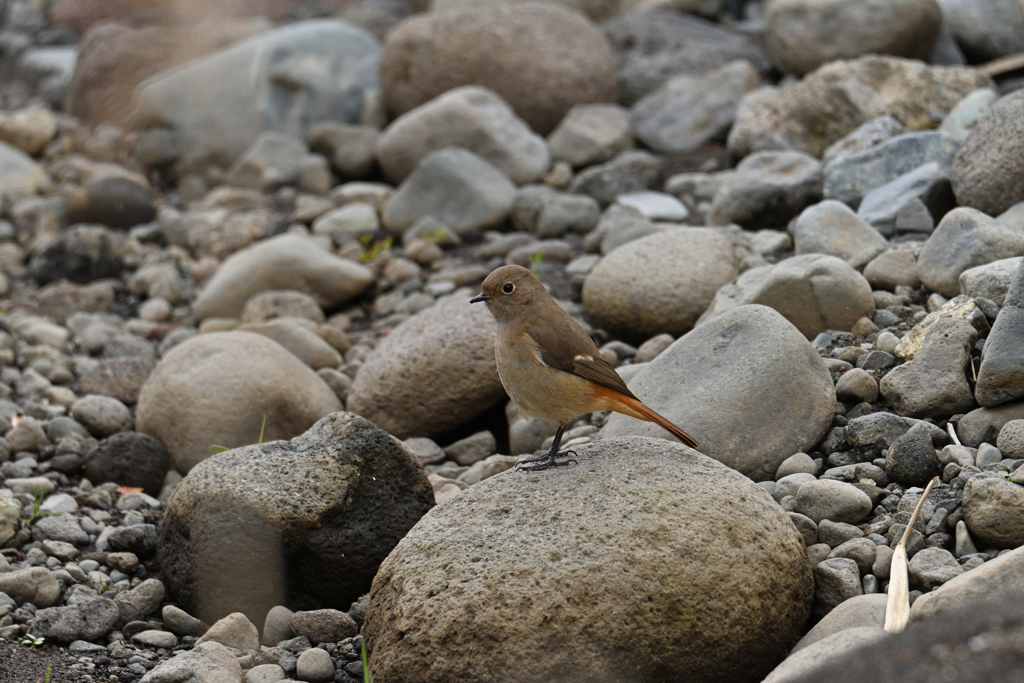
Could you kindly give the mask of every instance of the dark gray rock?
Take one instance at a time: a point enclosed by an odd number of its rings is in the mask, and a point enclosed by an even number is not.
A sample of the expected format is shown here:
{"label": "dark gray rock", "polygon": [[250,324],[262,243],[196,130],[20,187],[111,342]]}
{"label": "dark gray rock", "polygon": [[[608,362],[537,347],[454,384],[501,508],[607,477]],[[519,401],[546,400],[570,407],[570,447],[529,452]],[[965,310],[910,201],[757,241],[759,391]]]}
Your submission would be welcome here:
{"label": "dark gray rock", "polygon": [[[805,452],[820,441],[831,424],[835,404],[834,389],[827,369],[810,343],[778,313],[764,306],[742,306],[731,310],[679,339],[632,379],[629,387],[650,407],[683,428],[702,444],[703,452],[758,481],[773,479],[781,462],[796,452]],[[611,416],[602,433],[605,437],[632,435],[662,436],[664,432],[657,426],[617,414]],[[773,370],[769,373],[754,373],[744,370],[752,364]],[[785,425],[773,417],[781,411],[790,416]],[[750,403],[749,396],[760,396],[758,402]]]}
{"label": "dark gray rock", "polygon": [[141,487],[151,496],[158,496],[171,462],[169,453],[162,443],[151,436],[137,432],[122,432],[101,441],[88,455],[85,464],[85,474],[93,484],[114,482],[124,486]]}
{"label": "dark gray rock", "polygon": [[151,222],[156,216],[155,199],[152,191],[135,182],[122,178],[112,177],[89,183],[80,188],[73,189],[65,195],[65,210],[68,224],[95,223],[116,229],[127,229],[143,223]]}
{"label": "dark gray rock", "polygon": [[917,261],[918,273],[922,283],[931,290],[948,297],[954,297],[961,293],[959,279],[961,274],[971,268],[1024,254],[1024,234],[1015,232],[1002,223],[974,209],[961,207],[948,213],[922,248]]}
{"label": "dark gray rock", "polygon": [[[793,651],[762,683],[792,683],[796,681],[821,681],[819,672],[823,669],[828,668],[832,662],[842,659],[848,652],[856,652],[858,656],[888,636],[880,626],[864,626],[840,630],[798,651]],[[820,623],[826,622],[827,616]],[[837,608],[832,611],[836,612],[841,608]],[[852,598],[849,603],[857,598]]]}
{"label": "dark gray rock", "polygon": [[661,168],[661,162],[659,158],[647,152],[641,151],[627,151],[607,162],[589,167],[578,174],[569,186],[569,192],[590,195],[603,206],[613,203],[619,195],[649,189],[654,186]]}
{"label": "dark gray rock", "polygon": [[67,606],[47,608],[37,612],[29,627],[31,634],[44,637],[52,641],[65,644],[77,640],[95,641],[104,638],[114,627],[121,617],[117,603],[109,598],[83,592],[71,597]]}
{"label": "dark gray rock", "polygon": [[[396,682],[426,680],[439,657],[454,664],[436,680],[583,680],[599,682],[685,678],[699,683],[729,679],[737,669],[754,681],[774,665],[782,649],[797,635],[808,612],[812,588],[804,544],[784,512],[747,478],[679,444],[654,438],[603,439],[577,448],[579,466],[529,477],[510,471],[484,480],[425,516],[382,565],[374,581],[364,631],[374,676]],[[720,543],[722,524],[734,530],[734,542]],[[546,524],[545,534],[522,533],[524,525]],[[552,648],[551,643],[564,637],[575,646]],[[475,614],[473,628],[467,628],[464,614]],[[444,590],[445,585],[462,585],[460,591]],[[548,523],[573,518],[576,524]],[[720,597],[708,602],[708,589]],[[508,609],[520,617],[509,622]],[[583,564],[571,558],[592,558]]]}
{"label": "dark gray rock", "polygon": [[366,591],[379,564],[418,519],[434,505],[432,489],[419,466],[397,441],[368,421],[350,413],[338,412],[321,419],[305,434],[292,440],[255,445],[222,453],[196,466],[171,498],[159,528],[159,559],[170,588],[188,611],[209,623],[222,615],[239,610],[252,614],[258,624],[274,605],[342,609]]}
{"label": "dark gray rock", "polygon": [[937,417],[966,412],[974,406],[974,398],[967,380],[966,371],[972,349],[978,337],[977,330],[966,320],[952,318],[940,318],[927,331],[920,349],[913,359],[892,370],[880,382],[881,394],[892,403],[897,414],[915,417]]}
{"label": "dark gray rock", "polygon": [[80,394],[93,394],[111,397],[129,405],[136,403],[142,387],[154,368],[154,363],[147,357],[129,357],[106,358],[100,359],[96,367],[84,374],[80,380]]}
{"label": "dark gray rock", "polygon": [[907,487],[914,486],[924,487],[936,475],[940,473],[940,465],[928,429],[921,425],[916,425],[895,440],[887,451],[885,471],[889,479]]}
{"label": "dark gray rock", "polygon": [[156,550],[157,533],[154,524],[138,524],[131,526],[118,528],[108,537],[107,542],[110,549],[114,551],[131,552],[142,558],[151,558]]}
{"label": "dark gray rock", "polygon": [[35,253],[28,265],[29,273],[41,286],[64,278],[76,283],[86,283],[105,278],[119,278],[124,268],[122,260],[124,236],[116,234],[103,227],[86,225],[80,225],[60,233],[50,245]]}
{"label": "dark gray rock", "polygon": [[953,161],[951,174],[952,186],[959,204],[972,207],[991,215],[997,215],[1024,199],[1024,92],[1015,92],[1000,99],[992,105],[973,130]]}
{"label": "dark gray rock", "polygon": [[759,72],[766,73],[771,67],[770,61],[759,43],[743,33],[729,29],[719,24],[674,11],[627,12],[606,23],[603,28],[604,34],[620,57],[620,101],[626,105],[631,105],[642,97],[656,90],[672,77],[682,74],[699,75],[712,71],[736,59],[745,59],[752,63]]}
{"label": "dark gray rock", "polygon": [[930,162],[868,192],[863,198],[858,209],[858,216],[887,237],[904,232],[930,232],[946,213],[956,207],[948,175],[948,169],[935,162]]}
{"label": "dark gray rock", "polygon": [[736,172],[725,181],[716,193],[708,219],[714,224],[736,223],[748,229],[767,228],[778,228],[785,225],[806,207],[820,200],[822,195],[822,167],[819,161],[808,155],[794,151],[765,151],[752,154],[744,158],[736,168]]}
{"label": "dark gray rock", "polygon": [[1013,277],[1003,304],[985,344],[978,376],[975,395],[979,404],[986,407],[1001,404],[1024,396],[1024,328],[1024,261],[1022,261]]}
{"label": "dark gray rock", "polygon": [[870,191],[880,187],[925,164],[934,162],[947,172],[960,145],[955,139],[945,134],[934,131],[921,131],[896,136],[874,147],[858,152],[837,157],[827,164],[823,171],[824,180],[823,196],[828,199],[836,199],[856,208]]}

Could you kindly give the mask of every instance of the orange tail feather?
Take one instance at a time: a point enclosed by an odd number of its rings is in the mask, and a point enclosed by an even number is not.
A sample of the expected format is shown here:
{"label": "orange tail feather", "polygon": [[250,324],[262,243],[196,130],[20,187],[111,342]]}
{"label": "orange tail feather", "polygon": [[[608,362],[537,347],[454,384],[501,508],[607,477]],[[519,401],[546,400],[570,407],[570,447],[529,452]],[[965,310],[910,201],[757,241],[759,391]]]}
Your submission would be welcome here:
{"label": "orange tail feather", "polygon": [[606,395],[620,405],[610,407],[613,411],[622,413],[640,419],[658,424],[686,445],[697,450],[699,446],[698,442],[680,428],[670,421],[647,407],[638,400],[617,392],[607,392]]}

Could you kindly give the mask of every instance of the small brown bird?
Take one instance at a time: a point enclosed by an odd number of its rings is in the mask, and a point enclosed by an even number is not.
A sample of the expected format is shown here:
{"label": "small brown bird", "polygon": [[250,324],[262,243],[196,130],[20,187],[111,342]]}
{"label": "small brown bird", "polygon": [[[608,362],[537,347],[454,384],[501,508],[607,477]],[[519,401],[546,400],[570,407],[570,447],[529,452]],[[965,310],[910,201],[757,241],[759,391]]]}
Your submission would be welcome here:
{"label": "small brown bird", "polygon": [[558,423],[559,427],[550,450],[543,455],[521,461],[516,469],[534,471],[567,465],[574,460],[557,461],[560,456],[576,455],[571,450],[560,454],[558,450],[565,428],[577,416],[600,410],[609,410],[658,424],[689,447],[696,448],[698,443],[680,428],[642,404],[612,367],[601,355],[595,344],[579,324],[553,300],[539,280],[526,268],[509,264],[495,270],[483,282],[481,294],[471,299],[470,303],[485,302],[499,325],[495,348],[498,373],[504,387],[522,415]]}

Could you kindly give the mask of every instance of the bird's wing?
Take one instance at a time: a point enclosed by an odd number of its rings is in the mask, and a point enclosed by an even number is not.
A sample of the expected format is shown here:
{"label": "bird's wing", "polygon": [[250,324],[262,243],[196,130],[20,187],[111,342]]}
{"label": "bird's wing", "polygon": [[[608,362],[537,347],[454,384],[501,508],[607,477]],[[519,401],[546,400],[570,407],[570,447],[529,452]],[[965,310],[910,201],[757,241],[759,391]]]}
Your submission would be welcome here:
{"label": "bird's wing", "polygon": [[536,343],[541,359],[546,365],[575,375],[622,393],[632,398],[636,398],[616,371],[601,355],[596,346],[583,329],[566,313],[564,319],[555,324],[547,324],[555,321],[548,321],[528,326],[524,332]]}

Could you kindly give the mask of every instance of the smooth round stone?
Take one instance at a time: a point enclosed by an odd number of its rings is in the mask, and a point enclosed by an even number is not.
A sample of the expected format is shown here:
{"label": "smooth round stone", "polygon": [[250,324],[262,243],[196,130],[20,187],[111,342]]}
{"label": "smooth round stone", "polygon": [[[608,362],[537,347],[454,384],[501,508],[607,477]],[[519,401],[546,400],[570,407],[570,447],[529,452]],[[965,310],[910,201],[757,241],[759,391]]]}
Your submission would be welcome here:
{"label": "smooth round stone", "polygon": [[803,484],[796,495],[798,511],[819,523],[824,519],[852,524],[860,522],[872,509],[871,500],[865,493],[848,483],[822,479]]}
{"label": "smooth round stone", "polygon": [[689,217],[689,211],[681,201],[672,195],[660,192],[646,191],[623,194],[616,199],[617,204],[637,209],[647,220],[656,221],[683,222]]}
{"label": "smooth round stone", "polygon": [[296,675],[298,680],[313,683],[326,683],[334,680],[334,665],[328,653],[324,650],[317,648],[310,648],[299,655],[296,667]]}

